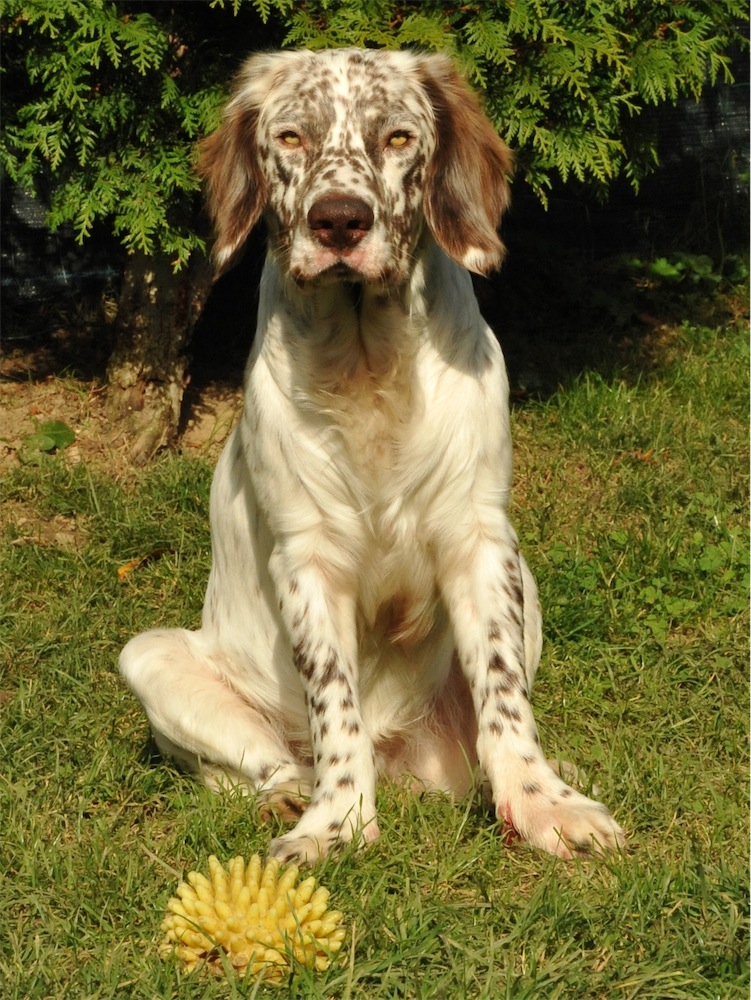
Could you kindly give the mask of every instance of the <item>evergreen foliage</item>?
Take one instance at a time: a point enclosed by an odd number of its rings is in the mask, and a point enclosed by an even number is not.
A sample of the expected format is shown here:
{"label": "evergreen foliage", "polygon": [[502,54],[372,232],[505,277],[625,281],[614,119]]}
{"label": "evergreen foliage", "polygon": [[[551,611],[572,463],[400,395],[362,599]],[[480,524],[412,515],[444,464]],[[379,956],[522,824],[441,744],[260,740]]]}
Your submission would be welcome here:
{"label": "evergreen foliage", "polygon": [[407,45],[452,52],[469,80],[485,94],[487,109],[502,135],[517,152],[520,171],[544,203],[554,182],[573,178],[605,188],[618,176],[625,173],[635,187],[656,163],[656,140],[634,127],[643,108],[686,95],[699,96],[705,84],[731,80],[729,49],[741,40],[740,25],[747,17],[747,5],[739,0],[690,0],[681,3],[638,0],[486,0],[450,5],[440,0],[340,0],[320,0],[297,5],[289,20],[287,43],[313,48],[346,44],[400,48]]}
{"label": "evergreen foliage", "polygon": [[195,141],[216,126],[229,79],[244,53],[279,43],[313,48],[348,45],[451,51],[472,83],[484,92],[489,114],[518,155],[519,171],[544,203],[554,181],[572,178],[604,188],[622,173],[635,185],[656,163],[655,140],[638,129],[638,115],[646,106],[700,93],[705,84],[730,79],[730,49],[741,42],[740,25],[748,18],[743,0],[576,0],[479,0],[455,5],[435,0],[210,0],[186,4],[146,3],[135,0],[5,0],[3,13],[4,83],[0,162],[7,175],[30,190],[49,191],[52,226],[69,223],[83,241],[103,219],[130,251],[166,252],[179,268],[203,241],[196,231],[197,181],[191,166]]}
{"label": "evergreen foliage", "polygon": [[[3,28],[4,68],[2,144],[0,150],[2,168],[15,181],[38,194],[49,194],[51,225],[71,224],[80,241],[89,236],[97,222],[104,219],[129,252],[167,253],[179,268],[203,241],[195,229],[199,182],[192,168],[195,142],[217,126],[228,80],[241,57],[227,58],[233,47],[210,37],[211,23],[219,18],[206,4],[170,5],[100,0],[5,0]],[[233,27],[230,15],[217,27]]]}

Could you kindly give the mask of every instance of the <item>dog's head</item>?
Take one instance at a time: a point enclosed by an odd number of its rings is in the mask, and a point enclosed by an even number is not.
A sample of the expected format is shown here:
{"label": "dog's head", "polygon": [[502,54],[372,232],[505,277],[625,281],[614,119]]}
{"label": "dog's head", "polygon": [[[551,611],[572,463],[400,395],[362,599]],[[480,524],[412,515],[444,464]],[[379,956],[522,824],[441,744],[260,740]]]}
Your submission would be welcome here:
{"label": "dog's head", "polygon": [[318,52],[294,51],[252,56],[241,71],[221,127],[201,144],[199,170],[208,183],[209,204],[216,226],[215,258],[220,268],[226,266],[264,212],[268,221],[271,249],[285,270],[298,282],[337,280],[400,283],[408,278],[425,224],[442,250],[471,271],[485,273],[499,265],[504,248],[496,231],[507,202],[511,156],[447,56],[344,48]]}

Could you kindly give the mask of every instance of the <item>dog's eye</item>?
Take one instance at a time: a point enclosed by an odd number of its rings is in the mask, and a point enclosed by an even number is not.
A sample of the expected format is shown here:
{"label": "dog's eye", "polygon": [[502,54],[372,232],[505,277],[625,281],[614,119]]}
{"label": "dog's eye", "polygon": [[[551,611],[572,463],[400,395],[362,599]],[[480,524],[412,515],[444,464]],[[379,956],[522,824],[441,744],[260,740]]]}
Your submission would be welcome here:
{"label": "dog's eye", "polygon": [[286,131],[279,134],[279,139],[286,145],[296,147],[301,145],[301,137],[296,133],[292,131]]}
{"label": "dog's eye", "polygon": [[412,137],[408,131],[404,130],[396,130],[388,137],[388,145],[397,148],[402,147],[407,144]]}

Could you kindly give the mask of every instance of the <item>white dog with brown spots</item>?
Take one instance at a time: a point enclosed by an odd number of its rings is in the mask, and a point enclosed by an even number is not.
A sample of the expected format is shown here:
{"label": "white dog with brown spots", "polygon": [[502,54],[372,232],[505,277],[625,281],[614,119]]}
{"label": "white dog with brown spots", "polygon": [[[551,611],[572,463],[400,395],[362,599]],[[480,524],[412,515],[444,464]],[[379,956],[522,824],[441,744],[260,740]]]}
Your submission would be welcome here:
{"label": "white dog with brown spots", "polygon": [[511,156],[446,56],[351,50],[258,54],[245,63],[219,130],[203,143],[200,163],[216,228],[215,258],[224,267],[263,215],[269,236],[255,341],[246,371],[244,411],[216,468],[211,495],[213,562],[200,630],[152,630],[133,639],[121,654],[121,671],[145,707],[158,747],[208,782],[251,790],[297,825],[270,845],[273,856],[313,860],[339,842],[378,836],[375,796],[378,775],[463,795],[480,779],[489,790],[498,818],[532,844],[564,857],[621,846],[624,834],[605,807],[569,787],[543,756],[529,698],[540,653],[541,620],[535,585],[506,512],[511,482],[508,383],[501,349],[478,309],[467,269],[484,274],[499,265],[504,250],[496,230],[507,199]]}

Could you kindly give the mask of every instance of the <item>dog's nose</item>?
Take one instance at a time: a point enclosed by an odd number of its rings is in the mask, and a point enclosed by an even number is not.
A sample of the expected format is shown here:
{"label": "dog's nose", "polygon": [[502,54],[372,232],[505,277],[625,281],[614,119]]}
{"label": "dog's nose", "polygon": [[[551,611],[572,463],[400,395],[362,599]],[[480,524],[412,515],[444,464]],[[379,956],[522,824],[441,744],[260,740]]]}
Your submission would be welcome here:
{"label": "dog's nose", "polygon": [[364,201],[358,197],[329,196],[316,201],[307,213],[308,224],[315,238],[326,248],[342,251],[352,248],[358,244],[372,227],[374,220],[373,209]]}

